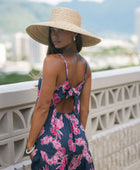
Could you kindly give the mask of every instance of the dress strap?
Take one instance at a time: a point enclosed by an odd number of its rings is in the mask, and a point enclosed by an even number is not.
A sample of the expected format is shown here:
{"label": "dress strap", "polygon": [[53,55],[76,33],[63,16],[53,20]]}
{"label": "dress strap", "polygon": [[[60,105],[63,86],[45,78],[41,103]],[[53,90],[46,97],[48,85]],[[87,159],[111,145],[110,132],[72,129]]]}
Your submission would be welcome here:
{"label": "dress strap", "polygon": [[63,60],[65,64],[66,74],[66,80],[68,80],[68,66],[66,60],[63,55],[59,53],[59,54]]}
{"label": "dress strap", "polygon": [[85,82],[87,75],[87,62],[86,64],[85,73],[84,80]]}

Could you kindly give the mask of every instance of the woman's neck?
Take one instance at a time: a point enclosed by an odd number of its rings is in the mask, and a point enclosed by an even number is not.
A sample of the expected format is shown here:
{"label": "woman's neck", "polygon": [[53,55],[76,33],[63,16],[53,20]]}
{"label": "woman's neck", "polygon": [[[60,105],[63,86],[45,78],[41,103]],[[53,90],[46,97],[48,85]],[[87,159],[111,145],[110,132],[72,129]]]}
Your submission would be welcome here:
{"label": "woman's neck", "polygon": [[62,48],[62,53],[77,53],[77,51],[76,44],[69,44],[71,45],[64,47],[66,48]]}
{"label": "woman's neck", "polygon": [[77,50],[64,50],[62,53],[64,54],[69,53],[77,53]]}

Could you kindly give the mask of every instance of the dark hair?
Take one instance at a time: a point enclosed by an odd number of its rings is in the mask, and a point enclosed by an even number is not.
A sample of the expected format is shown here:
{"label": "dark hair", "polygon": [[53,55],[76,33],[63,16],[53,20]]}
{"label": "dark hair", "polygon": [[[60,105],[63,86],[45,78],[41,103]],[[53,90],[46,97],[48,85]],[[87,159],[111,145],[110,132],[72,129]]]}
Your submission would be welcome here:
{"label": "dark hair", "polygon": [[[51,30],[49,27],[49,35],[48,42],[49,42],[48,46],[47,55],[52,54],[60,53],[63,51],[60,49],[56,49],[53,44],[51,38]],[[76,39],[76,43],[77,51],[80,52],[82,48],[82,44],[83,46],[82,42],[82,38],[81,34],[77,34]]]}

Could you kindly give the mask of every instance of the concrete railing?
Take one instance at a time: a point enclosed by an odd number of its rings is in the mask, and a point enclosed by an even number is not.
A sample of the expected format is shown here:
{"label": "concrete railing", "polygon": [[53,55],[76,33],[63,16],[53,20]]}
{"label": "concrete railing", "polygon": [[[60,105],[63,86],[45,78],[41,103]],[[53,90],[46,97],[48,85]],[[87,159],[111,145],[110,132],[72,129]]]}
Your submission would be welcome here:
{"label": "concrete railing", "polygon": [[[92,75],[92,84],[90,104],[90,111],[86,128],[86,132],[90,147],[94,160],[96,170],[139,170],[140,166],[140,67],[132,67],[128,68],[94,73]],[[26,143],[30,126],[32,114],[34,109],[37,91],[36,84],[37,86],[37,81],[33,81],[29,82],[26,82],[0,86],[0,170],[5,168],[8,170],[19,169],[30,169],[30,160],[25,154]]]}

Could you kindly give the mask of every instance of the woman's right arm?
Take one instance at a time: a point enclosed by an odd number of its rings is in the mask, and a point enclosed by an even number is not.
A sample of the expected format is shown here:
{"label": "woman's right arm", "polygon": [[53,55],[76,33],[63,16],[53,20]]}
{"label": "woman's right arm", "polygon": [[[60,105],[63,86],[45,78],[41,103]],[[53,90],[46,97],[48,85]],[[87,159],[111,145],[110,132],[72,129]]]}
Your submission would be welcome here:
{"label": "woman's right arm", "polygon": [[91,86],[91,74],[92,76],[91,71],[89,66],[88,64],[87,71],[87,75],[84,86],[81,93],[80,98],[80,119],[82,126],[83,124],[84,130],[86,127],[86,125],[89,112],[89,102],[90,98]]}
{"label": "woman's right arm", "polygon": [[[32,119],[31,127],[27,144],[27,149],[30,151],[33,147],[41,130],[47,118],[49,110],[50,104],[54,91],[56,84],[57,75],[58,71],[58,60],[53,56],[46,56],[48,57],[44,60],[43,71],[43,76],[42,83],[40,91],[39,99],[35,108]],[[32,159],[33,153],[32,151],[31,155],[31,159]]]}

